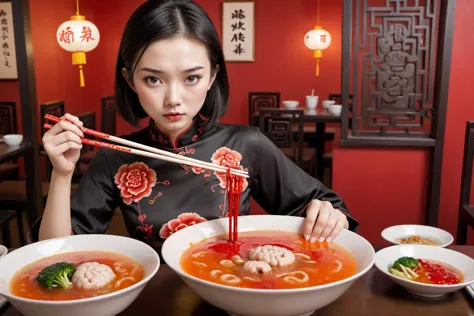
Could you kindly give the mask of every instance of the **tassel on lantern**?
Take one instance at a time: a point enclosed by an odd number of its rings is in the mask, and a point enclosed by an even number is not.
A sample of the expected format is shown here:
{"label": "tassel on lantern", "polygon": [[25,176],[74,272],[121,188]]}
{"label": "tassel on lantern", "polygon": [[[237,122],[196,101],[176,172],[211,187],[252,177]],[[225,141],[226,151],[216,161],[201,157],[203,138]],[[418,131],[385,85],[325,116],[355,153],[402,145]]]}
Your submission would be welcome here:
{"label": "tassel on lantern", "polygon": [[75,65],[79,65],[80,85],[81,87],[85,87],[85,83],[83,71],[83,67],[82,65],[86,64],[86,56],[85,52],[73,52],[72,57],[72,64]]}
{"label": "tassel on lantern", "polygon": [[320,50],[315,50],[314,52],[314,56],[316,60],[316,76],[319,76],[319,69],[320,59],[322,56],[322,51]]}
{"label": "tassel on lantern", "polygon": [[80,85],[81,87],[85,87],[84,76],[83,71],[82,67],[83,69],[82,64],[80,67],[79,65],[80,75]]}

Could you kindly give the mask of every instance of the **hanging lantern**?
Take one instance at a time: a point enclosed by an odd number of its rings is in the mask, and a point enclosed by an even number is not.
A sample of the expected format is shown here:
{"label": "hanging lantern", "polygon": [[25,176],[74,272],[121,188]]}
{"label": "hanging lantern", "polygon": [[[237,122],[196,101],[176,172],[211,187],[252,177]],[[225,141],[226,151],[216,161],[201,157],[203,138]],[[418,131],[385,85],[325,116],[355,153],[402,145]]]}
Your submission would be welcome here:
{"label": "hanging lantern", "polygon": [[57,31],[57,40],[60,46],[67,51],[72,52],[72,65],[79,65],[80,81],[80,86],[83,87],[85,86],[83,71],[83,67],[86,63],[86,53],[96,48],[100,40],[100,35],[96,26],[91,22],[86,20],[85,17],[79,14],[79,7],[78,0],[76,0],[77,11],[76,15],[72,16],[70,20],[65,22],[60,25]]}
{"label": "hanging lantern", "polygon": [[307,32],[304,38],[304,42],[306,46],[310,49],[314,51],[314,57],[316,60],[316,76],[319,76],[319,61],[322,56],[322,51],[330,46],[331,42],[331,35],[327,31],[318,26],[317,25],[314,29]]}
{"label": "hanging lantern", "polygon": [[320,18],[320,7],[319,0],[317,0],[317,21],[316,25],[313,30],[311,30],[305,34],[304,41],[305,45],[310,49],[314,51],[314,57],[316,60],[316,76],[319,76],[319,63],[322,56],[322,51],[329,47],[331,43],[331,35],[326,30],[322,29],[319,22]]}

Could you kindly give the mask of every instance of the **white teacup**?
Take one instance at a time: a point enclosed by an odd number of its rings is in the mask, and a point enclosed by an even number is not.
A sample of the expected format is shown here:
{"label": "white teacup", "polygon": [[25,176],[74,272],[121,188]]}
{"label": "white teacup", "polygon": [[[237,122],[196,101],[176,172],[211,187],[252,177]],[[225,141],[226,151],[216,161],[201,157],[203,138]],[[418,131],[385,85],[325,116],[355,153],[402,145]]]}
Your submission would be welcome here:
{"label": "white teacup", "polygon": [[331,105],[335,105],[336,103],[336,101],[332,100],[324,100],[322,103],[324,109],[328,110],[329,109]]}
{"label": "white teacup", "polygon": [[306,96],[306,107],[309,109],[316,109],[318,102],[318,96]]}
{"label": "white teacup", "polygon": [[341,115],[342,107],[342,105],[331,105],[329,108],[330,113],[334,115]]}

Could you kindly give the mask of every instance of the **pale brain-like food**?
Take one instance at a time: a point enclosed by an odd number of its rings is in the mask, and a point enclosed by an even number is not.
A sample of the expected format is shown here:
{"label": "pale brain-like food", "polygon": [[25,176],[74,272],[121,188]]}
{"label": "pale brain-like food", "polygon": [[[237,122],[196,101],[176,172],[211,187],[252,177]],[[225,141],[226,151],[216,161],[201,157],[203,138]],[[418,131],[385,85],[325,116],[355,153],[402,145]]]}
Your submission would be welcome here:
{"label": "pale brain-like food", "polygon": [[272,268],[267,262],[261,261],[248,261],[244,263],[243,267],[244,271],[250,272],[255,274],[260,273],[265,273],[269,272],[273,269]]}
{"label": "pale brain-like food", "polygon": [[113,271],[109,266],[95,262],[87,262],[78,266],[77,269],[72,278],[72,282],[76,287],[84,289],[95,289],[100,288],[106,285],[112,281],[116,276]]}
{"label": "pale brain-like food", "polygon": [[263,261],[267,263],[273,267],[282,266],[287,266],[295,262],[295,256],[293,252],[285,248],[271,245],[265,245],[263,246],[259,246],[250,252],[249,257],[252,260]]}

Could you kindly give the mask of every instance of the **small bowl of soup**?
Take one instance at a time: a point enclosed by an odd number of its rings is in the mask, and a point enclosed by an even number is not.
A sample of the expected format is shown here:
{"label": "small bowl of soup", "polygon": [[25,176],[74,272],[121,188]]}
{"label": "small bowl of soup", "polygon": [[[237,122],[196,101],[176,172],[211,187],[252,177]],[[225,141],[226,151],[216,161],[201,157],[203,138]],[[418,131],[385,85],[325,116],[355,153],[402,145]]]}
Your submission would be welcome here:
{"label": "small bowl of soup", "polygon": [[390,278],[394,282],[413,294],[426,297],[438,297],[461,289],[474,282],[474,260],[471,258],[461,253],[450,249],[425,245],[396,245],[382,249],[376,253],[375,265],[379,270]]}
{"label": "small bowl of soup", "polygon": [[162,249],[163,258],[170,268],[177,272],[184,281],[204,300],[217,307],[235,315],[274,315],[279,316],[308,315],[338,299],[355,281],[366,273],[373,265],[375,252],[370,243],[359,235],[344,229],[332,243],[322,242],[310,243],[303,238],[302,233],[304,218],[289,216],[266,215],[238,216],[238,237],[235,243],[228,242],[228,218],[213,220],[188,227],[173,234],[165,242]]}
{"label": "small bowl of soup", "polygon": [[454,240],[453,236],[448,232],[439,228],[430,226],[420,225],[396,225],[384,229],[381,234],[384,239],[394,245],[410,244],[429,245],[429,246],[446,247],[452,244]]}
{"label": "small bowl of soup", "polygon": [[25,316],[38,316],[42,315],[57,316],[69,315],[110,316],[117,315],[132,303],[159,269],[160,259],[155,250],[143,242],[125,237],[110,235],[73,235],[43,241],[31,244],[12,251],[0,260],[0,295],[6,297],[11,304]]}

